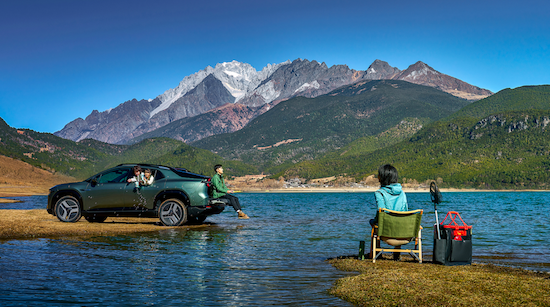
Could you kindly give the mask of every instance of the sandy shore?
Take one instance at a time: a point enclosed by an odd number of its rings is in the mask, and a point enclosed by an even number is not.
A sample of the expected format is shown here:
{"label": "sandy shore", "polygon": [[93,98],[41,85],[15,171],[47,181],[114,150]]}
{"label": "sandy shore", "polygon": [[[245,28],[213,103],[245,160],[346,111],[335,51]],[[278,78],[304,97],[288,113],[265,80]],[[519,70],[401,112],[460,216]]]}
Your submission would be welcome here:
{"label": "sandy shore", "polygon": [[104,223],[89,223],[83,217],[79,222],[73,223],[68,223],[62,222],[42,209],[37,209],[33,210],[0,210],[0,240],[42,238],[48,238],[78,236],[90,236],[115,235],[144,232],[155,232],[175,228],[181,229],[188,228],[209,227],[210,223],[205,223],[201,225],[190,225],[175,227],[168,227],[159,225],[159,220],[155,218],[108,218]]}

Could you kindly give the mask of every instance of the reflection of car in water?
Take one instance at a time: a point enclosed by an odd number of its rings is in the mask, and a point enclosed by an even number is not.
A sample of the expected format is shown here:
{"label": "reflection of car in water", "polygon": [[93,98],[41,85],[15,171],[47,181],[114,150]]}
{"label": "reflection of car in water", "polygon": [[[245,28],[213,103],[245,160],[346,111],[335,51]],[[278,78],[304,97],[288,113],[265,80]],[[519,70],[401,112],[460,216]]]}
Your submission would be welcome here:
{"label": "reflection of car in water", "polygon": [[82,182],[63,184],[52,187],[48,196],[48,202],[47,211],[63,222],[77,222],[83,215],[88,222],[103,222],[108,217],[158,217],[163,225],[176,226],[189,222],[202,222],[207,216],[220,213],[224,210],[225,206],[223,202],[209,199],[207,183],[210,177],[192,173],[184,169],[156,165],[138,164],[143,168],[151,169],[154,180],[153,185],[136,188],[134,184],[126,181],[133,176],[132,168],[137,164],[122,164],[113,168],[106,170],[87,179]]}

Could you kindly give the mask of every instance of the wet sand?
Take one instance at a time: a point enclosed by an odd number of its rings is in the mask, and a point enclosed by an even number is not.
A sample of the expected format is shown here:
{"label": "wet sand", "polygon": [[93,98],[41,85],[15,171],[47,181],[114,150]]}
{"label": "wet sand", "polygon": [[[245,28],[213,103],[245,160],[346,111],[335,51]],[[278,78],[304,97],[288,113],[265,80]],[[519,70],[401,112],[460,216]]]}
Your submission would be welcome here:
{"label": "wet sand", "polygon": [[34,210],[0,210],[0,240],[21,239],[66,237],[77,236],[92,236],[115,235],[144,232],[152,232],[161,231],[173,228],[188,228],[209,227],[210,223],[205,223],[201,225],[189,225],[174,227],[161,226],[158,219],[154,218],[133,218],[109,217],[104,223],[90,223],[83,218],[79,221],[75,223],[67,223],[59,221],[57,218],[49,214],[43,209],[36,209]]}

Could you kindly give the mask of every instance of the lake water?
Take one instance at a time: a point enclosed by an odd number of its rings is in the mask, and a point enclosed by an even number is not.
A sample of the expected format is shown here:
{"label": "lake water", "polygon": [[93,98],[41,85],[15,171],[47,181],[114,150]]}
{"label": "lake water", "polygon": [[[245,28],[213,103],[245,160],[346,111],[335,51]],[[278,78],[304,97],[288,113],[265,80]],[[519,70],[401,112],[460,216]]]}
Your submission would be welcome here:
{"label": "lake water", "polygon": [[[89,306],[105,305],[230,306],[351,306],[345,302],[326,293],[335,280],[350,274],[336,270],[326,262],[327,258],[357,254],[360,239],[369,242],[370,230],[368,220],[373,217],[375,210],[374,193],[239,193],[244,212],[251,216],[251,220],[238,220],[231,207],[219,215],[207,218],[209,225],[196,228],[160,229],[157,233],[138,234],[108,237],[0,241],[0,306],[44,306],[48,305]],[[447,211],[458,211],[467,224],[473,225],[473,261],[550,272],[550,192],[461,192],[457,193],[443,193],[444,203],[438,205],[439,221],[443,219]],[[431,259],[433,237],[434,209],[428,193],[407,193],[410,209],[424,209],[423,226],[424,259]],[[0,204],[0,209],[43,209],[46,205],[46,195],[20,198],[24,203]]]}

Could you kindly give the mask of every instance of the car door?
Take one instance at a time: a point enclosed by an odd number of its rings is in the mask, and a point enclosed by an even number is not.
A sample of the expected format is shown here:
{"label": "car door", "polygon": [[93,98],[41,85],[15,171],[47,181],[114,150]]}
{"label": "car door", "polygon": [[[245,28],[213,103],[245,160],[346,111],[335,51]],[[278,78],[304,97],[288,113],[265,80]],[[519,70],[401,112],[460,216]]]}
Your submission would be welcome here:
{"label": "car door", "polygon": [[140,186],[137,188],[133,183],[125,188],[125,201],[126,205],[125,209],[130,210],[154,209],[154,201],[155,197],[164,187],[166,180],[163,180],[165,177],[160,170],[155,169],[151,169],[154,180],[151,185]]}
{"label": "car door", "polygon": [[125,201],[125,193],[127,186],[133,186],[133,184],[127,182],[127,180],[131,174],[131,168],[114,168],[99,174],[90,181],[85,192],[83,194],[84,210],[101,210],[105,209],[120,210],[126,206]]}

